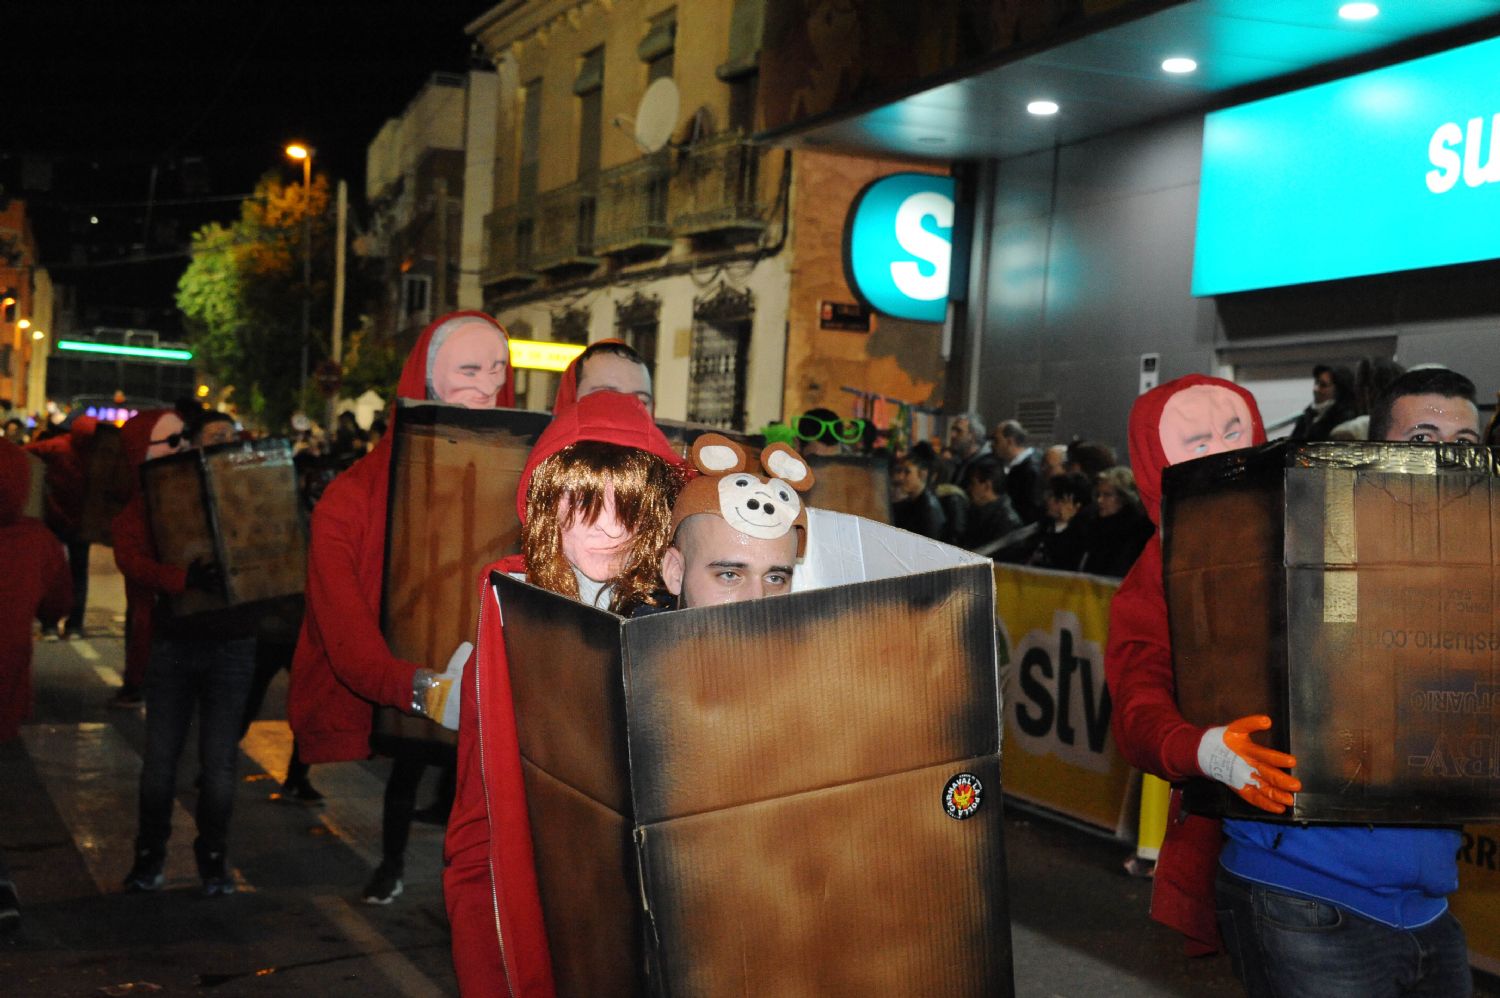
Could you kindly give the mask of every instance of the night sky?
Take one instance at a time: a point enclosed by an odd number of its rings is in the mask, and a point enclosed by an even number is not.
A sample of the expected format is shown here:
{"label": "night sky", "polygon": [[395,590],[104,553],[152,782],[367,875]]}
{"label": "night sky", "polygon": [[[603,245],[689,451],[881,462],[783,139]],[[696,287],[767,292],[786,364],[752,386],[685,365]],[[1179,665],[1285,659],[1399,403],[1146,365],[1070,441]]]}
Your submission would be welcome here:
{"label": "night sky", "polygon": [[[490,2],[271,0],[118,0],[112,4],[69,0],[6,0],[0,7],[0,181],[14,194],[21,185],[21,163],[43,160],[50,166],[50,190],[25,192],[37,226],[44,262],[76,261],[77,237],[119,244],[100,253],[167,252],[207,217],[233,218],[238,209],[226,196],[246,193],[267,170],[284,169],[289,180],[301,174],[280,151],[289,139],[303,138],[316,148],[315,169],[349,181],[353,200],[362,200],[365,149],[386,119],[399,114],[431,72],[464,70],[471,44],[462,27],[494,4]],[[156,198],[199,202],[156,209],[156,219],[178,217],[179,225],[145,235],[140,203],[147,198],[152,167],[157,167]],[[58,268],[57,279],[81,285],[92,283],[84,269]],[[89,215],[102,216],[103,224],[80,230]]]}

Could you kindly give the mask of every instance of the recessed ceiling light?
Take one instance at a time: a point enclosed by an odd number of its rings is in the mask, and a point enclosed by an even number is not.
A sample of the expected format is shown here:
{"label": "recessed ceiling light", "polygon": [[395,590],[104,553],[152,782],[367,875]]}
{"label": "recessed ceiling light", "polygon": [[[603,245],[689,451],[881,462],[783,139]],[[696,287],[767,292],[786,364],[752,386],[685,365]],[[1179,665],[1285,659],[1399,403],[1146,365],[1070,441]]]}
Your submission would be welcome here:
{"label": "recessed ceiling light", "polygon": [[1342,5],[1338,12],[1340,17],[1347,20],[1358,21],[1369,20],[1379,15],[1380,9],[1375,3],[1365,2],[1350,2]]}
{"label": "recessed ceiling light", "polygon": [[1049,116],[1055,114],[1059,111],[1059,106],[1056,102],[1049,100],[1034,100],[1027,104],[1027,111],[1033,115],[1042,116]]}
{"label": "recessed ceiling light", "polygon": [[1196,71],[1198,64],[1194,59],[1186,57],[1171,57],[1164,60],[1161,64],[1162,70],[1170,74],[1187,74]]}

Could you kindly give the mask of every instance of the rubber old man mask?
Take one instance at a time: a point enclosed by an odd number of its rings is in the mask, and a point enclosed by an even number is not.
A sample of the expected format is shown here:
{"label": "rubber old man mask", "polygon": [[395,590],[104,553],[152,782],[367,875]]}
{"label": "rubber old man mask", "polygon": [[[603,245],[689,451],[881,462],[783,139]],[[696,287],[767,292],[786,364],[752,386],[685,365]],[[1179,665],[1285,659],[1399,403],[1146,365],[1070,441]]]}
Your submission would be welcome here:
{"label": "rubber old man mask", "polygon": [[450,327],[436,331],[429,347],[428,378],[430,395],[444,402],[475,409],[492,408],[509,375],[508,346],[502,334],[491,324],[475,319],[459,319]]}
{"label": "rubber old man mask", "polygon": [[1245,399],[1230,389],[1210,384],[1200,384],[1184,388],[1172,395],[1163,408],[1159,425],[1160,440],[1168,463],[1173,464],[1248,446],[1251,442],[1253,420]]}

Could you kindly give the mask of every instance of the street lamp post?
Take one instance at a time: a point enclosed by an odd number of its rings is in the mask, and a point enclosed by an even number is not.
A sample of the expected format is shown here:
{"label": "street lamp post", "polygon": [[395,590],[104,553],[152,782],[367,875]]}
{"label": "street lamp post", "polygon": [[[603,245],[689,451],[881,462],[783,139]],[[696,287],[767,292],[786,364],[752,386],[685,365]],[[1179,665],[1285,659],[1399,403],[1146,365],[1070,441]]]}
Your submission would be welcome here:
{"label": "street lamp post", "polygon": [[301,347],[299,396],[305,396],[307,379],[310,329],[311,279],[311,191],[310,187],[311,167],[314,149],[301,143],[291,143],[284,149],[288,157],[303,163],[304,216],[303,253],[303,276],[304,292],[301,311]]}

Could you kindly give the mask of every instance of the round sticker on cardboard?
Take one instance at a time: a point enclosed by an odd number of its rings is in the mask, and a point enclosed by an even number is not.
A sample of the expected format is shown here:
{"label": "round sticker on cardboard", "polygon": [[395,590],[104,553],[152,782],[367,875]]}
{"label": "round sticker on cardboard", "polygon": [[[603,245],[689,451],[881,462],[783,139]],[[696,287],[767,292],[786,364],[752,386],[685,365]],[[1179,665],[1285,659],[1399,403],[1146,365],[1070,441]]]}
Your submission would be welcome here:
{"label": "round sticker on cardboard", "polygon": [[943,792],[943,805],[948,816],[957,820],[963,820],[972,816],[979,809],[982,799],[983,788],[981,782],[975,775],[968,773],[960,773],[951,778],[947,783]]}

